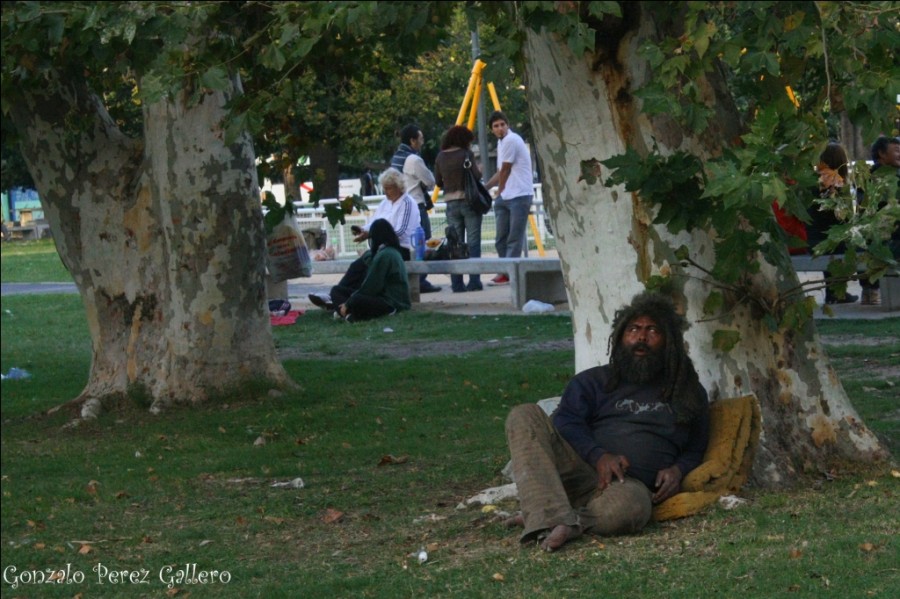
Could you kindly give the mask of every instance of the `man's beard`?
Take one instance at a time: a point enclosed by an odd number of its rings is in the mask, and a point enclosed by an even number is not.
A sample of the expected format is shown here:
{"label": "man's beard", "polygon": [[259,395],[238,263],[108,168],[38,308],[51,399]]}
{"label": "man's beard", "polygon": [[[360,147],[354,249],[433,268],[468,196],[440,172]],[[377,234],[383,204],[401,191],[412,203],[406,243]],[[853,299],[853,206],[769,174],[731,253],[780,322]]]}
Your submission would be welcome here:
{"label": "man's beard", "polygon": [[[614,349],[613,359],[619,374],[623,380],[635,384],[646,384],[660,381],[664,368],[664,350],[652,350],[645,343],[637,343],[629,347],[621,344]],[[638,356],[633,353],[635,349],[642,349],[646,351],[646,355]]]}

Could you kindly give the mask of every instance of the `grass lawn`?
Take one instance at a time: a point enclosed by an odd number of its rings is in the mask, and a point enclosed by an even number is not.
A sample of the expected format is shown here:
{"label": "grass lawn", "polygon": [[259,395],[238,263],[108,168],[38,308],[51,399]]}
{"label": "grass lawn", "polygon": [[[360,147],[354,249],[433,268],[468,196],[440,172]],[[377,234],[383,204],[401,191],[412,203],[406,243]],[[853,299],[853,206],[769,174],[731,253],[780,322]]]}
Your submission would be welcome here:
{"label": "grass lawn", "polygon": [[[280,396],[246,388],[203,408],[151,416],[137,403],[78,427],[66,427],[65,415],[40,416],[41,412],[77,395],[86,380],[91,348],[77,296],[4,297],[0,369],[25,368],[32,379],[2,382],[2,521],[3,597],[512,597],[895,597],[900,584],[897,506],[900,480],[886,463],[864,470],[837,466],[831,473],[810,474],[789,491],[743,490],[748,503],[730,512],[717,507],[692,518],[650,526],[640,535],[618,538],[583,537],[558,554],[545,554],[519,543],[492,512],[456,508],[459,502],[485,487],[505,483],[499,472],[508,459],[502,425],[510,406],[559,394],[572,372],[571,323],[565,315],[458,317],[413,311],[381,322],[344,325],[318,311],[305,314],[296,325],[274,329],[284,366],[303,389]],[[857,410],[898,455],[899,318],[872,322],[824,321],[819,330]],[[47,569],[68,571],[56,584],[31,584]],[[178,578],[203,571],[208,582],[193,584]],[[3,281],[7,281],[7,245],[3,248]],[[416,557],[422,548],[429,556],[423,565]],[[303,488],[285,485],[300,478]]]}

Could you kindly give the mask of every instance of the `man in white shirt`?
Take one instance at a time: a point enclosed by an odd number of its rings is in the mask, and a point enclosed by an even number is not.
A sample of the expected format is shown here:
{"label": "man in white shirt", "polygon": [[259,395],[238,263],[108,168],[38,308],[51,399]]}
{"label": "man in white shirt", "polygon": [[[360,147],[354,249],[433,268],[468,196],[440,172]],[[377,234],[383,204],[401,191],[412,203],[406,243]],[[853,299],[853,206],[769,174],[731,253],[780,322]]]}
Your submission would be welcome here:
{"label": "man in white shirt", "polygon": [[[430,239],[432,234],[428,210],[431,206],[430,191],[434,188],[435,182],[434,175],[428,168],[419,154],[424,144],[424,134],[418,126],[411,124],[404,127],[400,134],[400,144],[391,161],[391,167],[401,172],[404,178],[406,193],[411,196],[418,206],[420,224],[423,228],[425,240]],[[420,293],[428,293],[437,292],[442,289],[426,280],[427,275],[423,274],[420,278]]]}
{"label": "man in white shirt", "polygon": [[[497,171],[485,185],[489,188],[498,185],[498,196],[494,203],[496,226],[496,238],[495,245],[499,258],[509,257],[516,258],[521,256],[526,242],[526,228],[533,198],[533,180],[531,159],[527,148],[521,137],[509,128],[509,121],[502,111],[494,111],[489,120],[489,126],[498,139],[497,154]],[[510,283],[506,274],[499,274],[490,281],[488,285],[501,285]]]}

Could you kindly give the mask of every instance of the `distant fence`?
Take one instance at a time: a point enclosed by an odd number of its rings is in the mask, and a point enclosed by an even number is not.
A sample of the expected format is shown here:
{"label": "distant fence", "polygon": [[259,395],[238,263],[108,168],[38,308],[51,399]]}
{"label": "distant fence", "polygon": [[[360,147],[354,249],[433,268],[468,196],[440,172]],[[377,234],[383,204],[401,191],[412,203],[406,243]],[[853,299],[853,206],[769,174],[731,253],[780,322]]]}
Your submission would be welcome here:
{"label": "distant fence", "polygon": [[[362,225],[367,219],[368,215],[355,213],[346,217],[346,223],[331,227],[324,213],[323,205],[338,203],[333,200],[320,200],[318,209],[303,201],[294,203],[296,219],[301,229],[324,229],[327,233],[328,244],[334,247],[338,258],[354,257],[367,248],[367,244],[354,242],[350,227],[355,224]],[[550,231],[543,203],[541,185],[537,183],[534,187],[534,200],[531,211],[537,222],[538,233],[545,249],[555,249],[555,240]],[[493,210],[483,217],[482,226],[482,253],[493,253],[496,234],[495,219]],[[430,214],[433,237],[439,238],[444,236],[444,230],[446,226],[446,204],[439,198]],[[530,225],[526,230],[528,246],[532,256],[536,256],[537,243]],[[383,195],[362,198],[372,211],[384,199]]]}

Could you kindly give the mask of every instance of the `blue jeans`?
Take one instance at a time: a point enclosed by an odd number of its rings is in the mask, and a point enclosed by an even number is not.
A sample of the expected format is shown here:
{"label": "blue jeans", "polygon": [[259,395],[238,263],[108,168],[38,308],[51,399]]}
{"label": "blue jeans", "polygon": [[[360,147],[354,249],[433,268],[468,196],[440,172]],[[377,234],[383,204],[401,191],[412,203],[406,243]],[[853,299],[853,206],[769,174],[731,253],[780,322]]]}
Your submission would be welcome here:
{"label": "blue jeans", "polygon": [[[466,200],[452,200],[446,202],[446,223],[455,230],[459,239],[464,241],[468,248],[470,258],[479,258],[481,254],[481,236],[482,216],[471,209]],[[463,285],[463,275],[451,275],[451,286],[454,291],[470,290],[481,287],[480,275],[470,275],[468,287]]]}
{"label": "blue jeans", "polygon": [[499,257],[504,258],[510,257],[515,258],[521,257],[526,245],[526,228],[533,196],[520,196],[509,199],[498,198],[494,203],[494,209],[496,221],[496,237],[495,246]]}

